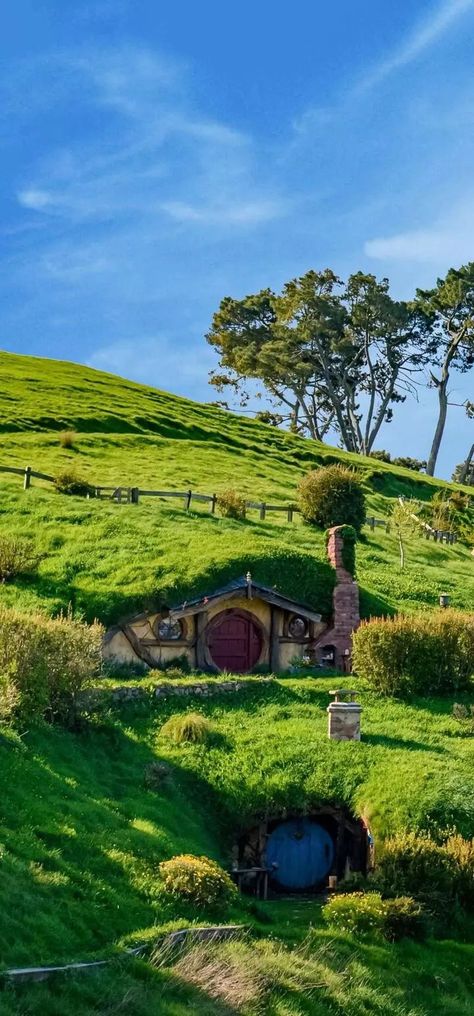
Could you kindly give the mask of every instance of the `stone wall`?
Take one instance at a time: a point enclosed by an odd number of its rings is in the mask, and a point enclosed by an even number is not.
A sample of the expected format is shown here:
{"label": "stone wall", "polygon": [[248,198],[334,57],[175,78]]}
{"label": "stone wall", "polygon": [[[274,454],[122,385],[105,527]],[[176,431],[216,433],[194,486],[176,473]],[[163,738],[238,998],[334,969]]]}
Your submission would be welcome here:
{"label": "stone wall", "polygon": [[173,697],[202,697],[223,696],[235,694],[254,688],[262,689],[269,688],[275,684],[274,677],[261,677],[248,679],[199,681],[190,683],[182,683],[178,681],[163,681],[155,685],[119,685],[115,687],[97,687],[81,692],[77,700],[80,709],[88,710],[96,708],[103,704],[114,704],[119,706],[127,703],[148,701]]}

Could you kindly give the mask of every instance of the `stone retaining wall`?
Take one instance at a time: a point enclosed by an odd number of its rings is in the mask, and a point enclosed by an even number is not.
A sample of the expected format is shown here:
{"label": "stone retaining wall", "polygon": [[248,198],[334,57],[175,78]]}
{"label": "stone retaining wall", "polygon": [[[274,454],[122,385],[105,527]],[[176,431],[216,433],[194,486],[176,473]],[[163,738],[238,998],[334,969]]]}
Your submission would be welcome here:
{"label": "stone retaining wall", "polygon": [[276,682],[273,677],[263,677],[256,679],[199,681],[187,684],[169,681],[163,681],[156,685],[146,687],[121,685],[112,688],[108,687],[101,688],[97,687],[81,692],[77,699],[78,707],[86,710],[96,707],[105,702],[119,705],[131,702],[136,702],[174,697],[206,697],[232,695],[254,688],[261,690],[274,686]]}

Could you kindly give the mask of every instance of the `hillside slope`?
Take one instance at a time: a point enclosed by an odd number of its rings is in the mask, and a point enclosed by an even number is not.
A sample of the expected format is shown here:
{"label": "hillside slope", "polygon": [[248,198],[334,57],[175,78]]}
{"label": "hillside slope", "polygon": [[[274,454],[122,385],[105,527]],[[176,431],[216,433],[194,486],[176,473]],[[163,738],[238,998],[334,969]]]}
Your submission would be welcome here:
{"label": "hillside slope", "polygon": [[[308,469],[337,459],[354,465],[364,481],[370,512],[385,518],[399,493],[427,500],[437,491],[455,487],[411,472],[333,449],[267,426],[74,364],[3,353],[0,357],[0,382],[4,395],[0,405],[1,465],[30,466],[54,474],[68,468],[98,484],[134,485],[157,489],[189,489],[210,494],[232,486],[248,497],[283,503],[292,502],[300,476]],[[0,531],[33,535],[43,557],[36,577],[0,588],[0,600],[54,612],[71,604],[89,619],[97,616],[107,624],[147,603],[177,603],[250,570],[256,577],[317,606],[324,614],[330,611],[332,576],[325,562],[324,534],[276,514],[261,522],[255,512],[240,524],[210,516],[205,505],[186,513],[177,502],[145,499],[137,506],[62,497],[38,482],[24,494],[19,477],[1,476]],[[395,538],[381,529],[366,533],[366,541],[358,548],[358,571],[362,592],[362,612],[366,615],[432,607],[442,591],[451,594],[453,604],[468,610],[474,600],[474,561],[464,546],[440,546],[417,538],[412,540],[405,573],[398,570]],[[77,431],[74,449],[61,448],[58,433],[67,427]]]}
{"label": "hillside slope", "polygon": [[[474,831],[474,801],[470,788],[473,746],[450,714],[450,702],[424,699],[408,704],[380,700],[364,692],[364,741],[336,744],[326,738],[326,706],[333,679],[302,679],[261,684],[223,701],[219,696],[189,699],[189,706],[207,713],[219,735],[211,747],[200,744],[175,745],[159,733],[163,722],[181,700],[156,700],[148,709],[138,705],[90,716],[77,734],[43,726],[19,736],[7,731],[0,741],[0,767],[8,789],[1,806],[2,878],[0,882],[0,908],[8,917],[0,933],[0,967],[56,963],[115,955],[118,947],[153,940],[167,923],[212,922],[213,915],[188,909],[171,911],[159,891],[157,875],[160,860],[180,852],[205,853],[228,865],[236,832],[263,816],[305,811],[325,800],[338,800],[369,821],[378,847],[383,836],[400,829],[457,828],[469,837]],[[264,1011],[282,1016],[383,1013],[387,997],[398,1016],[425,1016],[426,1012],[468,1016],[472,1002],[472,948],[468,924],[458,926],[459,942],[387,945],[324,931],[318,899],[259,902],[242,896],[224,918],[248,926],[253,953],[274,948],[268,960],[268,977],[276,996]],[[0,996],[0,1012],[42,1014],[121,1013],[121,998],[131,991],[135,1012],[181,1014],[189,1003],[192,1012],[225,1016],[257,1012],[252,1004],[222,1009],[209,998],[189,995],[190,985],[169,974],[168,989],[148,971],[118,965],[97,981],[65,979]],[[165,768],[166,779],[150,789],[144,775],[151,762]],[[296,964],[300,975],[288,985],[284,972]],[[318,962],[317,991],[307,994],[308,986]],[[416,979],[401,974],[396,962],[417,973]],[[436,998],[439,973],[443,977],[443,993]],[[274,940],[255,944],[254,937]],[[305,939],[304,949],[292,950]]]}

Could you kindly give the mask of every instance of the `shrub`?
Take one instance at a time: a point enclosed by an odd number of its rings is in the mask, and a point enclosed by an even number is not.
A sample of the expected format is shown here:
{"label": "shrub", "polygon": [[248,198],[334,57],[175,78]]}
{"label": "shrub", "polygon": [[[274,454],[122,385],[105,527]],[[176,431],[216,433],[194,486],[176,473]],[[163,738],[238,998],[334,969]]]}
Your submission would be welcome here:
{"label": "shrub", "polygon": [[54,482],[55,488],[58,493],[69,495],[84,496],[95,497],[95,487],[82,478],[79,477],[75,472],[66,470],[56,476]]}
{"label": "shrub", "polygon": [[373,619],[363,623],[353,636],[353,663],[355,671],[380,693],[390,695],[425,694],[444,694],[469,687],[474,665],[474,615],[469,615],[453,609],[445,609],[435,613],[396,617],[392,619]]}
{"label": "shrub", "polygon": [[222,909],[235,898],[237,891],[228,874],[222,869],[218,863],[204,856],[198,857],[184,853],[160,864],[160,873],[164,893],[172,897],[195,906],[203,908]]}
{"label": "shrub", "polygon": [[[168,671],[168,676],[178,676],[183,677],[189,674],[191,670],[189,659],[185,652],[162,662],[159,669],[164,671]],[[170,675],[169,671],[177,672]]]}
{"label": "shrub", "polygon": [[365,499],[361,483],[353,471],[340,465],[323,467],[309,472],[300,482],[297,494],[299,509],[306,522],[325,528],[346,524],[354,527],[359,534],[366,518]]}
{"label": "shrub", "polygon": [[68,721],[74,717],[76,695],[100,669],[102,629],[98,624],[89,625],[64,617],[50,619],[38,613],[25,614],[15,609],[0,607],[0,673],[15,687],[17,698],[14,711],[23,718],[33,719],[46,715],[51,719],[56,718]]}
{"label": "shrub", "polygon": [[24,574],[31,574],[36,568],[40,559],[31,541],[18,537],[3,535],[0,538],[0,581],[3,583]]}
{"label": "shrub", "polygon": [[457,720],[466,735],[470,736],[474,736],[474,706],[472,703],[469,707],[463,704],[458,703],[454,703],[452,712],[453,718]]}
{"label": "shrub", "polygon": [[177,714],[170,717],[164,724],[161,729],[161,733],[178,744],[183,743],[207,743],[211,739],[213,731],[213,727],[210,721],[204,715],[194,712],[190,712],[183,714]]}
{"label": "shrub", "polygon": [[0,724],[7,724],[12,719],[17,708],[20,700],[18,689],[12,680],[6,675],[0,675]]}
{"label": "shrub", "polygon": [[457,901],[466,910],[474,913],[474,839],[467,840],[458,834],[454,833],[445,841],[444,848],[447,856],[449,868],[453,874]]}
{"label": "shrub", "polygon": [[442,915],[454,902],[467,909],[474,909],[474,840],[466,840],[458,834],[451,835],[444,844],[438,843],[427,834],[401,833],[385,841],[382,852],[377,864],[376,875],[377,885],[383,892],[393,894],[412,894],[435,913]]}
{"label": "shrub", "polygon": [[376,450],[369,453],[369,457],[388,463],[392,462],[391,461],[391,455],[389,451],[383,450]]}
{"label": "shrub", "polygon": [[72,430],[65,430],[60,433],[59,438],[59,442],[62,448],[71,449],[75,447],[77,436],[76,432]]}
{"label": "shrub", "polygon": [[405,937],[420,939],[426,938],[427,928],[427,919],[421,905],[409,896],[392,899],[383,899],[379,892],[354,892],[346,894],[333,896],[323,908],[323,917],[326,922],[337,929],[357,934],[377,934],[390,941],[395,941]]}
{"label": "shrub", "polygon": [[244,520],[246,516],[246,505],[245,498],[237,493],[234,489],[227,489],[217,496],[217,506],[220,516],[238,520]]}
{"label": "shrub", "polygon": [[415,458],[409,457],[397,457],[392,460],[392,465],[403,467],[415,471],[419,472],[426,469],[427,464],[426,460],[420,460]]}

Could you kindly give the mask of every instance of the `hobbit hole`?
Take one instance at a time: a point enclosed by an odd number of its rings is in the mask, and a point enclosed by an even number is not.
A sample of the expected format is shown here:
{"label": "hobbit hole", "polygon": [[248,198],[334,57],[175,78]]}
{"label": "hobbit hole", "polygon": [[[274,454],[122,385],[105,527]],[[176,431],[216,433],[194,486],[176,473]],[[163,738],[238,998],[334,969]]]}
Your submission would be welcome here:
{"label": "hobbit hole", "polygon": [[355,817],[345,808],[328,804],[304,816],[277,817],[263,821],[242,833],[233,849],[233,872],[235,881],[243,891],[265,897],[269,894],[318,892],[355,872],[365,875],[371,866],[371,835],[364,821]]}
{"label": "hobbit hole", "polygon": [[[346,527],[334,527],[328,535],[328,556],[335,573],[332,617],[327,621],[314,609],[254,580],[250,573],[202,596],[161,612],[144,612],[109,630],[104,638],[104,657],[123,663],[142,662],[152,668],[162,667],[179,657],[185,657],[191,668],[213,672],[247,673],[259,668],[277,673],[288,671],[295,657],[304,657],[314,664],[349,671],[352,633],[360,622],[358,585],[344,565],[344,539]],[[317,606],[317,588],[314,593],[314,602]]]}

